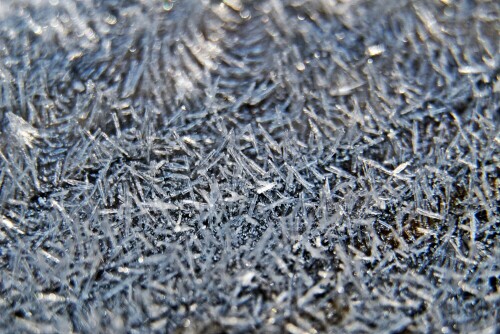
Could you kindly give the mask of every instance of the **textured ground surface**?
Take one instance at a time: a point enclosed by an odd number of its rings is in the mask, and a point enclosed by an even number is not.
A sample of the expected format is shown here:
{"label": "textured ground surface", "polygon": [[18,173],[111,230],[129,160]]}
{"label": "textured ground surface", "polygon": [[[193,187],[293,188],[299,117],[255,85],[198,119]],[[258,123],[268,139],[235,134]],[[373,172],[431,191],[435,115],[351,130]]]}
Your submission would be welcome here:
{"label": "textured ground surface", "polygon": [[240,333],[495,333],[500,314],[499,178],[500,8],[497,1],[363,1],[294,0],[284,1],[198,1],[0,0],[0,329],[7,333],[97,332]]}

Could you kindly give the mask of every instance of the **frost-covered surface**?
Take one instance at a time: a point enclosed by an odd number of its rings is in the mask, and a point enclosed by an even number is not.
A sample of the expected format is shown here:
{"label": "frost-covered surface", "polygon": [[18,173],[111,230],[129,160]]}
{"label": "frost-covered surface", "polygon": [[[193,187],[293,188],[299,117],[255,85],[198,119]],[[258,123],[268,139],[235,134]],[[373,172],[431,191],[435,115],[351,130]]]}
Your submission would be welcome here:
{"label": "frost-covered surface", "polygon": [[157,332],[184,333],[495,333],[500,301],[499,190],[499,24],[500,7],[498,1],[403,1],[334,0],[206,1],[0,0],[0,327],[2,332],[81,333]]}

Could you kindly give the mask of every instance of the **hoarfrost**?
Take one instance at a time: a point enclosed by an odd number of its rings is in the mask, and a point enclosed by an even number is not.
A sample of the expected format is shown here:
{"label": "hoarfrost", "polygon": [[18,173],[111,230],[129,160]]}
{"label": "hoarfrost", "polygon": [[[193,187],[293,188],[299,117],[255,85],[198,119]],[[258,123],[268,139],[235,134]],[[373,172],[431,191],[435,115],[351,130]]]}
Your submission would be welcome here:
{"label": "hoarfrost", "polygon": [[348,333],[440,332],[494,333],[497,328],[499,303],[499,129],[498,24],[500,10],[495,1],[246,1],[96,1],[3,0],[0,7],[0,327],[8,332],[309,333],[337,332]]}

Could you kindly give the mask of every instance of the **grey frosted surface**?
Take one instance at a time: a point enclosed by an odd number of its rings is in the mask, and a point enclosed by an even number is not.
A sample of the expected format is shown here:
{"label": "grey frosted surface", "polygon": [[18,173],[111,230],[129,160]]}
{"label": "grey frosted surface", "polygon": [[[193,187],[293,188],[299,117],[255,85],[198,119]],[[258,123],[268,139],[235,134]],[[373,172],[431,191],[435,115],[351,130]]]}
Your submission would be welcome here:
{"label": "grey frosted surface", "polygon": [[0,332],[11,333],[408,333],[496,333],[499,319],[499,182],[500,5],[495,1],[329,1],[325,0],[199,1],[0,0]]}

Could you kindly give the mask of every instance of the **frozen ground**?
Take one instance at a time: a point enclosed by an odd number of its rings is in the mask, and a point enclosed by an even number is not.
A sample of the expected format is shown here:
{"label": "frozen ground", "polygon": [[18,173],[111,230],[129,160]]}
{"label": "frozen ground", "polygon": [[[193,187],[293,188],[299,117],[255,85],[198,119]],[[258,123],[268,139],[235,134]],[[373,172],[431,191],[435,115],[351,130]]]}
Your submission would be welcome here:
{"label": "frozen ground", "polygon": [[499,184],[500,6],[497,1],[441,0],[336,1],[332,0],[208,1],[0,0],[0,331],[7,333],[151,333],[496,333],[500,306]]}

